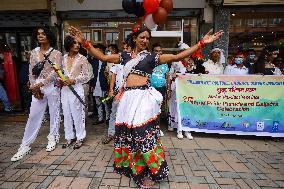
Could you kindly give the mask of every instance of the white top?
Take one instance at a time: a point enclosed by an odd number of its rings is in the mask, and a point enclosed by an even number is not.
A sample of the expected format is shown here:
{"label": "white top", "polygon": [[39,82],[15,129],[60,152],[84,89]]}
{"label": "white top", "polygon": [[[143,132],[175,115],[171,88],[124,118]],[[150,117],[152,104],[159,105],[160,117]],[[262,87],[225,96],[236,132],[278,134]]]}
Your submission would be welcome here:
{"label": "white top", "polygon": [[116,90],[120,88],[123,85],[124,81],[123,74],[123,70],[124,66],[120,64],[114,64],[110,70],[110,72],[114,73],[116,76],[116,81],[115,81],[116,83],[115,88]]}
{"label": "white top", "polygon": [[248,67],[247,69],[245,66],[244,66],[240,68],[236,66],[238,65],[229,65],[227,66],[226,67],[224,73],[226,75],[248,75],[249,73]]}
{"label": "white top", "polygon": [[186,72],[186,68],[184,66],[181,61],[177,62],[173,62],[171,65],[170,71],[169,72],[171,75],[175,73],[180,73],[184,74]]}
{"label": "white top", "polygon": [[[38,78],[37,78],[32,74],[32,70],[35,65],[42,60],[40,60],[40,47],[37,47],[31,51],[30,61],[29,68],[29,79],[31,86],[35,85],[37,79],[42,80],[44,85],[55,82],[57,79],[57,74],[47,61],[46,64],[45,62],[44,68],[41,72]],[[49,57],[50,61],[57,65],[60,69],[62,62],[62,53],[54,49],[51,53]],[[46,54],[48,54],[52,49],[51,47]]]}
{"label": "white top", "polygon": [[100,74],[99,74],[103,63],[100,61],[99,62],[99,66],[96,83],[95,88],[93,91],[93,96],[100,97],[104,97],[104,93],[101,89],[99,77]]}
{"label": "white top", "polygon": [[211,60],[210,59],[202,64],[205,68],[205,71],[209,73],[207,74],[211,74],[218,75],[223,74],[224,68],[222,64],[218,62],[216,63],[215,63]]}
{"label": "white top", "polygon": [[68,54],[65,54],[63,58],[62,68],[63,68],[65,76],[70,79],[74,79],[76,80],[76,84],[79,83],[83,84],[89,81],[89,63],[86,57],[78,53],[75,57],[71,67],[71,69],[72,70],[68,71],[67,66],[68,58]]}

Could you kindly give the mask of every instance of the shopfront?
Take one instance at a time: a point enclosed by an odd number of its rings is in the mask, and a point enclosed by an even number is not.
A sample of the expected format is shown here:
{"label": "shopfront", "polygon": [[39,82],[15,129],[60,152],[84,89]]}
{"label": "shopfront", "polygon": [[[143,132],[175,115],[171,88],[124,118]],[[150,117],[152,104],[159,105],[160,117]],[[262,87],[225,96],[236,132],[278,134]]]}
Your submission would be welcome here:
{"label": "shopfront", "polygon": [[[95,44],[97,43],[101,43],[105,45],[116,44],[121,47],[122,43],[131,32],[131,29],[136,19],[130,19],[126,22],[121,19],[117,19],[113,18],[112,21],[96,19],[79,20],[67,20],[63,22],[64,27],[64,31],[63,35],[65,36],[67,32],[67,28],[72,25],[81,29],[86,39],[91,41]],[[179,36],[170,35],[163,37],[158,34],[154,36],[151,42],[154,43],[158,42],[162,44],[167,50],[171,51],[180,40],[181,42],[182,35],[185,43],[191,44],[196,43],[197,36],[198,30],[198,23],[196,17],[188,17],[184,19],[180,18],[170,18],[167,23],[163,26],[159,26],[158,31],[174,31],[178,33],[183,33]],[[182,30],[183,28],[183,32],[179,32]],[[183,27],[181,26],[183,22]]]}
{"label": "shopfront", "polygon": [[229,54],[233,53],[235,49],[245,50],[249,48],[252,48],[259,52],[261,50],[266,46],[271,44],[276,45],[281,48],[284,44],[284,3],[282,0],[264,1],[266,0],[245,1],[224,0],[224,8],[229,10],[229,21],[230,19],[229,28]]}
{"label": "shopfront", "polygon": [[[131,33],[132,25],[139,19],[133,15],[129,15],[122,10],[121,1],[106,0],[104,4],[96,4],[96,1],[73,1],[67,5],[63,5],[65,0],[62,1],[57,1],[57,9],[62,25],[62,40],[67,33],[67,28],[71,25],[78,27],[82,30],[86,38],[94,43],[100,43],[107,45],[114,43],[120,47],[125,38]],[[159,42],[168,51],[173,51],[177,43],[182,40],[190,45],[195,43],[199,34],[199,28],[200,18],[203,12],[202,11],[204,7],[205,1],[187,1],[185,2],[178,0],[174,2],[174,9],[168,17],[167,23],[158,27],[158,31],[176,31],[176,33],[183,33],[180,35],[165,35],[165,36],[157,34],[151,41],[153,43]]]}

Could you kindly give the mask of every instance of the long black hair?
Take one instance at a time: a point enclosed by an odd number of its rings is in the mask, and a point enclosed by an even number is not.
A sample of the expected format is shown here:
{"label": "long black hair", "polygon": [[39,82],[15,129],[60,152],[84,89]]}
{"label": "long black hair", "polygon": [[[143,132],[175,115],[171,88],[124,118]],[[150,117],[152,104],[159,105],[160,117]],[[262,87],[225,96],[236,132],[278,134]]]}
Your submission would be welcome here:
{"label": "long black hair", "polygon": [[265,71],[265,64],[267,61],[268,56],[270,56],[272,52],[277,51],[278,51],[278,48],[274,45],[271,45],[264,47],[256,63],[256,73],[263,73],[264,75]]}
{"label": "long black hair", "polygon": [[48,41],[49,41],[51,47],[55,48],[56,46],[57,40],[55,35],[52,31],[48,26],[40,26],[36,27],[32,34],[32,48],[34,48],[38,46],[39,46],[37,36],[39,28],[40,30],[41,28],[44,32],[46,36]]}
{"label": "long black hair", "polygon": [[136,31],[134,31],[130,34],[128,35],[125,41],[133,50],[136,46],[136,45],[134,41],[134,38],[138,37],[138,35],[146,31],[150,34],[150,39],[151,37],[151,31],[146,27],[140,27],[142,28],[137,28],[133,29]]}

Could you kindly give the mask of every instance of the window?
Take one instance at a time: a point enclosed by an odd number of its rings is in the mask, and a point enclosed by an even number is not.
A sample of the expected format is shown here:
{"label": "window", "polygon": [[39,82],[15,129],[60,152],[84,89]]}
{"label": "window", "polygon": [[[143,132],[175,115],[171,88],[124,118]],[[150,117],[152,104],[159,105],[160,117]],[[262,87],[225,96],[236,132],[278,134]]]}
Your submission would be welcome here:
{"label": "window", "polygon": [[90,41],[91,40],[91,36],[90,32],[82,32],[85,38],[85,39]]}
{"label": "window", "polygon": [[242,22],[242,20],[240,19],[233,19],[233,26],[241,26]]}
{"label": "window", "polygon": [[255,26],[258,27],[266,27],[267,25],[267,19],[256,19],[255,22]]}
{"label": "window", "polygon": [[124,29],[124,41],[125,41],[128,35],[131,34],[132,30],[130,29]]}
{"label": "window", "polygon": [[102,43],[102,29],[93,29],[92,32],[92,40],[96,43]]}
{"label": "window", "polygon": [[248,19],[247,22],[247,26],[253,27],[254,25],[254,19]]}
{"label": "window", "polygon": [[106,32],[106,44],[118,44],[119,33],[117,32]]}

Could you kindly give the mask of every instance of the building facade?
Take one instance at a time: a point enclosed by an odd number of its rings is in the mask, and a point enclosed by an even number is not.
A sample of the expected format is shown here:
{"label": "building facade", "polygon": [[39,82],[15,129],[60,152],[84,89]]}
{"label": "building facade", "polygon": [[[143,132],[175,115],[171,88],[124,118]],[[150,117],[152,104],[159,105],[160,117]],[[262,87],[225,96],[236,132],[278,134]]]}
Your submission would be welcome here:
{"label": "building facade", "polygon": [[[105,45],[113,43],[119,46],[131,31],[132,26],[138,19],[136,16],[128,14],[122,9],[122,0],[104,0],[104,4],[99,0],[56,0],[56,10],[62,30],[62,34],[61,38],[63,39],[67,32],[67,28],[71,25],[78,27],[82,30],[86,38],[94,43],[101,43]],[[169,14],[167,23],[159,26],[158,30],[167,31],[178,31],[182,32],[184,42],[191,44],[195,44],[202,31],[200,31],[200,23],[202,23],[204,9],[206,4],[205,0],[195,1],[197,0],[189,0],[185,1],[181,0],[174,0],[174,10]],[[152,43],[156,42],[160,42],[166,49],[170,50],[174,48],[175,46],[181,39],[180,37],[153,37]]]}
{"label": "building facade", "polygon": [[26,61],[25,51],[31,50],[31,38],[32,32],[36,26],[43,25],[50,25],[50,0],[27,0],[23,1],[19,0],[1,0],[0,9],[0,40],[1,44],[7,44],[11,50],[14,57],[17,57],[18,61]]}
{"label": "building facade", "polygon": [[225,34],[222,39],[216,42],[215,46],[218,46],[224,49],[227,55],[232,56],[236,50],[244,50],[252,48],[259,52],[267,45],[273,44],[279,47],[284,46],[284,0],[272,0],[268,1],[264,0],[245,1],[227,0],[220,1],[216,0],[212,0],[211,3],[214,7],[214,26],[216,30],[221,29],[225,30]]}

